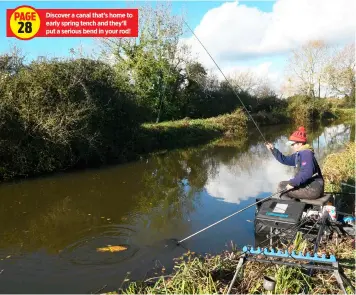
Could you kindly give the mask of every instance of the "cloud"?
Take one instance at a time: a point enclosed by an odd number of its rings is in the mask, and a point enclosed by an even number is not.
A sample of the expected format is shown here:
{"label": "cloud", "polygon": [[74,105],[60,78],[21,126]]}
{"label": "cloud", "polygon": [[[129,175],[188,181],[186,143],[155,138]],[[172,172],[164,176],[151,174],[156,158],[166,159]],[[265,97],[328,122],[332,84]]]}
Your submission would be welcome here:
{"label": "cloud", "polygon": [[263,160],[260,164],[264,166],[264,169],[255,169],[252,175],[241,170],[232,173],[228,166],[221,164],[219,168],[219,174],[213,179],[209,179],[205,187],[206,191],[212,196],[221,199],[225,202],[238,204],[242,201],[252,197],[255,197],[261,193],[268,192],[276,192],[277,190],[278,183],[283,180],[289,180],[291,175],[287,173],[287,168],[273,159],[266,160]]}
{"label": "cloud", "polygon": [[[219,164],[218,172],[215,176],[210,176],[205,187],[206,191],[213,197],[220,199],[225,202],[238,204],[242,201],[252,197],[255,197],[261,193],[269,192],[273,193],[277,191],[278,183],[283,180],[289,180],[293,175],[293,168],[279,163],[263,145],[253,147],[248,153],[242,155],[227,165],[222,163]],[[282,145],[286,140],[283,136],[283,140],[276,141],[276,146]],[[281,151],[286,153],[286,149],[282,147]]]}
{"label": "cloud", "polygon": [[[266,57],[284,53],[312,39],[322,39],[330,44],[353,41],[356,35],[354,30],[356,22],[354,15],[355,2],[351,0],[279,0],[274,4],[272,12],[265,12],[253,7],[248,7],[237,2],[229,2],[208,11],[204,16],[194,32],[212,56],[222,63],[258,57]],[[212,61],[194,36],[182,40],[192,46],[194,52],[198,54],[204,64],[212,66]]]}
{"label": "cloud", "polygon": [[[280,0],[275,2],[271,12],[264,12],[255,7],[249,7],[238,2],[228,2],[208,11],[201,20],[199,25],[193,31],[222,70],[225,76],[236,70],[249,70],[258,75],[262,75],[270,80],[271,87],[279,94],[281,94],[282,79],[284,75],[283,62],[276,62],[277,59],[310,40],[321,39],[331,45],[338,45],[347,43],[355,40],[355,29],[356,19],[354,15],[356,3],[352,0]],[[194,55],[204,66],[217,75],[218,79],[223,79],[223,77],[210,57],[198,41],[195,36],[191,36],[180,41],[191,46]],[[252,66],[241,66],[252,60],[256,63]]]}

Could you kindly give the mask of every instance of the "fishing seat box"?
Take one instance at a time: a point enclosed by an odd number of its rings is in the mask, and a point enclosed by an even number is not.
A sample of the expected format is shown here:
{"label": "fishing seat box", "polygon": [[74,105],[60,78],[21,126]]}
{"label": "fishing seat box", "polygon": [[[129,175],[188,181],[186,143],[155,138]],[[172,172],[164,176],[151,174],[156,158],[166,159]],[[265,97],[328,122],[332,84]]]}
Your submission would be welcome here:
{"label": "fishing seat box", "polygon": [[304,209],[306,205],[305,203],[291,200],[271,199],[262,203],[258,212],[255,219],[267,226],[275,228],[288,228],[292,226],[297,224],[300,220]]}

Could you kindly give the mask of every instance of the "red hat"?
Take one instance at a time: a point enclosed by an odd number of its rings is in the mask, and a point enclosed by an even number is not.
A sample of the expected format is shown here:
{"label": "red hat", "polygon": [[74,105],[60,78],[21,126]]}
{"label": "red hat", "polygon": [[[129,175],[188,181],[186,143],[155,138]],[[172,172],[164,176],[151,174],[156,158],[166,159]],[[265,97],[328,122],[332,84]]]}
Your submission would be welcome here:
{"label": "red hat", "polygon": [[302,126],[300,126],[296,132],[295,130],[289,138],[289,142],[288,140],[287,144],[292,144],[296,142],[299,142],[306,143],[307,139],[305,128]]}

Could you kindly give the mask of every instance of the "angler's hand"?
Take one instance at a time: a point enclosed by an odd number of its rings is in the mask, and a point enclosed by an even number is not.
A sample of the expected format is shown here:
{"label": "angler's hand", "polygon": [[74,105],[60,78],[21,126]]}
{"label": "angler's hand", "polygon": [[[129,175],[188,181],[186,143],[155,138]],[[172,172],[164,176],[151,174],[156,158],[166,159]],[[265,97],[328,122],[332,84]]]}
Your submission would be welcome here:
{"label": "angler's hand", "polygon": [[268,142],[265,143],[265,144],[267,148],[268,148],[271,152],[274,148],[273,144],[272,144]]}

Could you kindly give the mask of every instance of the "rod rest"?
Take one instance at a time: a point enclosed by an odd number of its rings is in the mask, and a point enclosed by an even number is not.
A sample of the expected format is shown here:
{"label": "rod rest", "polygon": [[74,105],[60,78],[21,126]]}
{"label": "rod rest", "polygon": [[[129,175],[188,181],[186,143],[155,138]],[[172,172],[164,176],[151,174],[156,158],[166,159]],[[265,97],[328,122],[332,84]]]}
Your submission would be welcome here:
{"label": "rod rest", "polygon": [[263,248],[263,252],[259,246],[256,250],[252,247],[244,246],[242,250],[243,250],[244,253],[249,253],[255,255],[261,254],[274,257],[289,258],[293,258],[303,260],[308,260],[312,261],[328,263],[332,263],[336,262],[336,258],[334,255],[330,255],[328,259],[324,253],[320,258],[316,253],[312,256],[308,251],[306,255],[304,255],[300,251],[297,255],[294,249],[291,253],[287,250],[284,251],[280,250],[276,251],[273,249],[270,250],[266,248]]}

